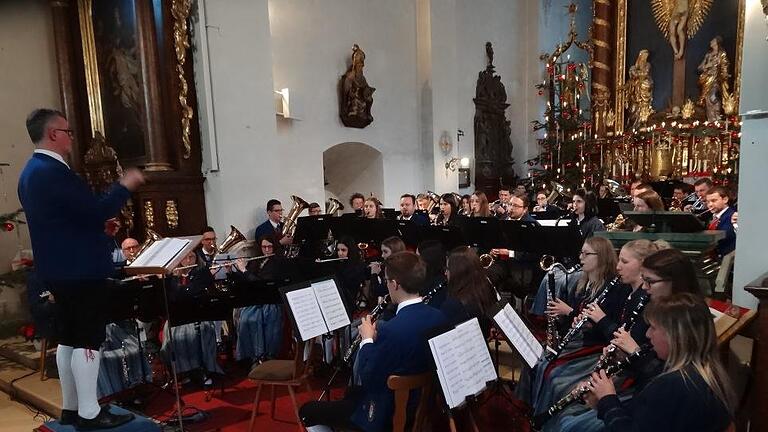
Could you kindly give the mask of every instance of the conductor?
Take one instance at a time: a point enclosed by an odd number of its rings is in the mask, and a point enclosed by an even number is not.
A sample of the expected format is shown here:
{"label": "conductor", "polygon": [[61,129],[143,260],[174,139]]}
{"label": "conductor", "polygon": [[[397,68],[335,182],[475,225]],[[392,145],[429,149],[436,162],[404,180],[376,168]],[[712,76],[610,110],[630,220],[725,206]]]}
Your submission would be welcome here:
{"label": "conductor", "polygon": [[145,182],[141,172],[135,168],[126,170],[120,180],[103,196],[95,196],[86,184],[67,164],[66,159],[71,152],[74,134],[63,113],[50,109],[37,109],[27,117],[26,126],[35,150],[19,177],[18,194],[28,222],[37,276],[55,297],[58,346],[56,356],[62,393],[63,407],[60,424],[74,424],[80,431],[115,427],[132,420],[133,414],[116,415],[109,412],[108,407],[100,407],[97,398],[97,382],[100,358],[99,349],[105,338],[107,292],[105,280],[113,271],[111,256],[110,240],[105,233],[105,222],[116,215],[134,190]]}

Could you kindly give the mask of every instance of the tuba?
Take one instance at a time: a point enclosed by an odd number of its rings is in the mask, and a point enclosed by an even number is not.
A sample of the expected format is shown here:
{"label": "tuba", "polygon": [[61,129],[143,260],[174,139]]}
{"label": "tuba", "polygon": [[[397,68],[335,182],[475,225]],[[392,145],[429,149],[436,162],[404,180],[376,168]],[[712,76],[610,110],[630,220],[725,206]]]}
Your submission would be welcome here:
{"label": "tuba", "polygon": [[218,253],[223,254],[231,250],[235,246],[242,242],[246,241],[245,237],[238,229],[231,225],[230,228],[230,232],[222,244],[218,246],[217,251]]}
{"label": "tuba", "polygon": [[283,220],[283,225],[281,233],[284,236],[293,237],[297,227],[297,220],[299,216],[304,210],[308,209],[309,205],[306,201],[299,197],[291,194],[291,199],[293,203],[292,207],[287,216]]}
{"label": "tuba", "polygon": [[604,179],[603,184],[607,186],[611,195],[615,198],[620,199],[625,199],[629,198],[629,197],[624,189],[620,184],[620,183],[612,179]]}
{"label": "tuba", "polygon": [[428,190],[426,193],[426,195],[430,201],[425,211],[429,214],[431,213],[435,206],[439,204],[441,198],[440,195]]}
{"label": "tuba", "polygon": [[139,249],[136,253],[133,259],[126,260],[126,264],[129,265],[133,262],[154,243],[162,239],[160,235],[154,231],[146,227],[147,236],[145,240],[141,245]]}
{"label": "tuba", "polygon": [[332,197],[327,200],[326,205],[326,214],[331,216],[335,216],[338,211],[343,211],[345,207],[340,201]]}
{"label": "tuba", "polygon": [[553,181],[550,182],[552,187],[552,191],[548,197],[547,196],[547,201],[549,205],[554,205],[556,200],[561,196],[568,198],[572,197],[572,194],[569,193],[567,189],[563,184]]}

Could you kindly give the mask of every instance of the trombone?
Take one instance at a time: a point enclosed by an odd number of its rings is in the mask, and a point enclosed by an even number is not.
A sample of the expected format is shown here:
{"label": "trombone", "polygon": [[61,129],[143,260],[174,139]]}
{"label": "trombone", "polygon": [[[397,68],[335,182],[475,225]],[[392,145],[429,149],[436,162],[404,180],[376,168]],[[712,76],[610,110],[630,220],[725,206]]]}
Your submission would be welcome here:
{"label": "trombone", "polygon": [[[265,259],[273,256],[276,254],[268,254],[259,256],[244,258],[238,258],[224,261],[220,263],[208,267],[209,270],[213,270],[232,265],[238,262],[242,262],[244,263],[256,260]],[[194,268],[199,266],[199,264],[193,264],[191,265],[183,266],[175,268],[174,271],[178,271],[183,270]]]}

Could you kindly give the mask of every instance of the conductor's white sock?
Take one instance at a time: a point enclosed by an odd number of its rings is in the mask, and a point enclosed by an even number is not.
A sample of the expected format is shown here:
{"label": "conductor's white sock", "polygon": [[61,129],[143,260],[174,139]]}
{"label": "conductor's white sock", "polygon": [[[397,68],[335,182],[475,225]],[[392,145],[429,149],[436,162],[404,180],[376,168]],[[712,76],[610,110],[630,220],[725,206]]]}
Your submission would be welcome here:
{"label": "conductor's white sock", "polygon": [[310,426],[306,427],[307,431],[310,432],[333,432],[333,429],[327,426],[323,425],[316,425],[314,426]]}
{"label": "conductor's white sock", "polygon": [[58,370],[60,385],[62,393],[62,408],[65,410],[78,410],[78,401],[74,375],[73,376],[71,365],[73,346],[58,345],[56,353],[56,362]]}
{"label": "conductor's white sock", "polygon": [[100,352],[97,350],[78,348],[73,350],[71,363],[71,367],[77,389],[78,411],[79,416],[85,419],[93,419],[99,414],[100,410],[97,394],[97,384],[100,360]]}

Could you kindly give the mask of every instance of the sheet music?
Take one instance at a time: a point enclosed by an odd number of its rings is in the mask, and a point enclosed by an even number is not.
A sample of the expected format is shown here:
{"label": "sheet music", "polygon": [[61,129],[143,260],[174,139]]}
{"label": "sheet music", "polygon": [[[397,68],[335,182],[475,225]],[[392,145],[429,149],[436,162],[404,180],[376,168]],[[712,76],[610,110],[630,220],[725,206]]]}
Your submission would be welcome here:
{"label": "sheet music", "polygon": [[347,314],[346,310],[335,282],[333,279],[329,279],[311,284],[316,296],[316,297],[329,332],[350,324],[350,320]]}
{"label": "sheet music", "polygon": [[155,242],[128,267],[166,267],[177,255],[181,251],[190,243],[190,240],[178,238],[165,238]]}
{"label": "sheet music", "polygon": [[454,408],[463,403],[467,396],[480,393],[485,387],[487,382],[495,380],[497,376],[483,335],[477,318],[458,325],[455,329],[429,340],[431,350],[436,362],[441,386],[447,402],[450,408]]}
{"label": "sheet music", "polygon": [[288,291],[285,295],[290,307],[301,337],[304,342],[314,337],[327,333],[328,329],[324,319],[314,291],[312,287]]}
{"label": "sheet music", "polygon": [[493,317],[496,323],[512,344],[530,367],[534,367],[540,357],[542,356],[544,348],[531,332],[513,308],[508,303]]}

